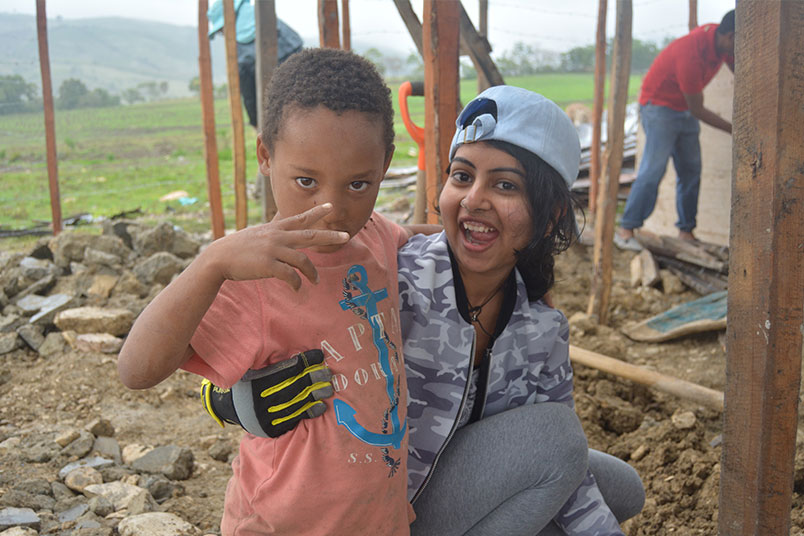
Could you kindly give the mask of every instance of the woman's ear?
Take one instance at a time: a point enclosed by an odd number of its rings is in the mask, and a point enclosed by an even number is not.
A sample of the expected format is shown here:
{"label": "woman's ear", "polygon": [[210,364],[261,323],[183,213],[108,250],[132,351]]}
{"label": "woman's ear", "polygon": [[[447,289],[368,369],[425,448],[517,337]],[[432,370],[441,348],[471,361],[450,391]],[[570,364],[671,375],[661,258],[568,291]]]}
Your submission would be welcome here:
{"label": "woman's ear", "polygon": [[257,137],[257,143],[256,148],[259,171],[263,175],[270,178],[270,153],[267,146],[262,141],[262,137],[261,135]]}

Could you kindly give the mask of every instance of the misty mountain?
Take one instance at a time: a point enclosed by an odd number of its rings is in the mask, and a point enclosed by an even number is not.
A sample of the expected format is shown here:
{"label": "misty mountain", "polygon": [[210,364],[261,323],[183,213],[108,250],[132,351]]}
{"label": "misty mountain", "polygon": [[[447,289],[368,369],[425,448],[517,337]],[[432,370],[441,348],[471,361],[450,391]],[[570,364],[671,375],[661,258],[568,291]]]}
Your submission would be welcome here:
{"label": "misty mountain", "polygon": [[[48,20],[48,38],[52,83],[56,94],[61,83],[67,78],[79,78],[90,88],[104,88],[115,95],[142,82],[155,81],[168,81],[170,96],[189,95],[188,82],[198,74],[198,36],[196,28],[142,20],[118,18],[68,19],[55,18]],[[0,73],[7,75],[19,74],[27,81],[41,87],[35,16],[0,13]],[[226,78],[224,43],[221,36],[211,40],[213,76],[215,85],[224,83]]]}

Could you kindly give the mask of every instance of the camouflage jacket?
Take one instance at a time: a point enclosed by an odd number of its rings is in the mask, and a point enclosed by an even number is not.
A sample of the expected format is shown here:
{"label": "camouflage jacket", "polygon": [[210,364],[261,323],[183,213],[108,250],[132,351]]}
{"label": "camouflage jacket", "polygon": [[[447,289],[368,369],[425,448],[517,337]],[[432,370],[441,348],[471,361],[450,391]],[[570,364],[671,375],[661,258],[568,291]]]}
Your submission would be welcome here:
{"label": "camouflage jacket", "polygon": [[[463,320],[457,308],[452,270],[444,232],[431,236],[415,235],[399,252],[400,315],[408,380],[408,425],[409,431],[408,496],[413,503],[425,485],[441,453],[453,434],[468,391],[475,337],[474,328]],[[509,323],[494,343],[484,400],[478,399],[475,404],[484,404],[482,416],[490,416],[520,405],[550,401],[563,403],[574,408],[572,393],[572,372],[568,355],[568,322],[562,313],[539,302],[529,303],[523,281],[517,272],[517,294],[515,307]],[[622,535],[619,525],[603,499],[591,473],[586,478],[553,520],[569,535]]]}

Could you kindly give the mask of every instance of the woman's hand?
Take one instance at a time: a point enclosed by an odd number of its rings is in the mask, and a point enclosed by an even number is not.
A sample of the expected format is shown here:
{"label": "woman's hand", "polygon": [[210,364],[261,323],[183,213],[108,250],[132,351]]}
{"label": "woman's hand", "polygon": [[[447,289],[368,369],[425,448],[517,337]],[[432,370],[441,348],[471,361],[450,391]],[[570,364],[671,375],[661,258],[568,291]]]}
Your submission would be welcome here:
{"label": "woman's hand", "polygon": [[347,232],[317,229],[313,227],[333,209],[331,203],[324,203],[298,215],[247,228],[212,243],[203,254],[207,265],[214,268],[220,275],[222,280],[248,280],[274,277],[284,281],[295,290],[299,289],[302,282],[299,272],[314,284],[318,282],[317,270],[306,254],[298,250],[311,247],[339,245],[346,243],[350,237]]}

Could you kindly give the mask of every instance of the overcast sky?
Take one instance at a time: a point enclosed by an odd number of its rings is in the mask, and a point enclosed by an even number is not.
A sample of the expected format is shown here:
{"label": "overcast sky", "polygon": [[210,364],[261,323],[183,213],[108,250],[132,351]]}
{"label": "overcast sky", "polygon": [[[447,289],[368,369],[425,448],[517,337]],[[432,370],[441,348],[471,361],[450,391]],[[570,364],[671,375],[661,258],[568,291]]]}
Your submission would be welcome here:
{"label": "overcast sky", "polygon": [[[506,51],[519,41],[548,50],[561,51],[594,43],[598,0],[488,0],[488,38],[496,54]],[[197,0],[47,0],[47,17],[88,18],[112,16],[145,19],[190,26],[197,25]],[[401,52],[414,51],[415,47],[391,0],[349,0],[352,43],[365,43],[394,48]],[[633,35],[638,39],[660,42],[667,36],[679,36],[687,32],[688,0],[634,0]],[[276,0],[277,15],[297,30],[309,45],[317,45],[317,0]],[[729,10],[734,8],[735,0],[698,0],[698,23],[717,22]],[[2,0],[0,12],[35,14],[35,3],[31,0]],[[613,36],[616,0],[608,0],[607,35]],[[478,0],[463,0],[463,4],[472,19],[477,23]],[[412,4],[421,18],[421,0],[413,0]]]}

